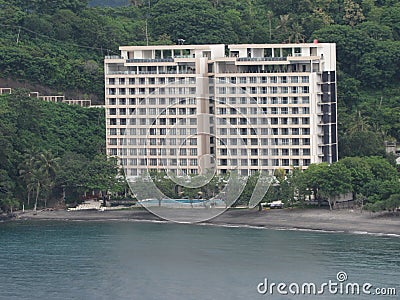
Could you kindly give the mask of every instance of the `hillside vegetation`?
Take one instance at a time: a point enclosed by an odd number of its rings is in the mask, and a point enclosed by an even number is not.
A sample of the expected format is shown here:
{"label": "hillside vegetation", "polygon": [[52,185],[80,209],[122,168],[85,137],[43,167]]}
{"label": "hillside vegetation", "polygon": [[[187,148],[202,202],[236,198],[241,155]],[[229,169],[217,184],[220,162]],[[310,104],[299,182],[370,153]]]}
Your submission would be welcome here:
{"label": "hillside vegetation", "polygon": [[[114,4],[127,3],[123,6],[110,7],[111,0],[83,0],[0,0],[0,82],[12,82],[49,88],[54,93],[64,93],[68,96],[90,97],[97,103],[104,101],[104,85],[103,60],[105,55],[118,54],[119,45],[174,44],[178,38],[186,39],[186,44],[219,43],[291,43],[312,42],[315,38],[320,42],[333,42],[337,44],[340,157],[353,156],[384,156],[383,141],[400,141],[400,3],[396,0],[299,0],[283,1],[261,0],[148,0],[113,1]],[[71,194],[93,189],[106,191],[120,184],[111,180],[116,175],[115,162],[106,161],[104,154],[104,111],[42,102],[17,94],[0,97],[0,195],[2,203],[24,202],[27,196],[51,200],[51,193],[59,196],[64,189]],[[69,166],[65,170],[53,171],[52,165]],[[41,166],[39,174],[33,172]]]}
{"label": "hillside vegetation", "polygon": [[47,102],[26,96],[26,91],[18,90],[14,94],[0,96],[0,209],[8,211],[14,208],[21,208],[24,203],[25,208],[32,207],[62,204],[81,200],[84,193],[93,191],[102,192],[124,190],[124,183],[119,181],[119,170],[116,160],[108,159],[105,154],[105,126],[104,109],[98,108],[83,108],[79,106],[60,103]]}
{"label": "hillside vegetation", "polygon": [[[55,0],[50,2],[43,0],[0,0],[0,77],[35,83],[50,87],[55,91],[88,95],[98,102],[103,101],[103,57],[108,54],[118,54],[118,46],[169,43],[173,43],[179,38],[184,38],[188,44],[203,43],[262,43],[307,42],[317,39],[321,42],[335,42],[337,46],[339,85],[339,129],[341,140],[341,155],[371,155],[380,153],[383,140],[400,140],[400,72],[400,3],[395,0],[301,0],[285,1],[259,0],[167,0],[93,1],[92,5],[129,4],[118,7],[88,6],[88,0]],[[365,154],[362,150],[352,151],[359,140],[359,132],[378,142],[380,149],[371,148]]]}

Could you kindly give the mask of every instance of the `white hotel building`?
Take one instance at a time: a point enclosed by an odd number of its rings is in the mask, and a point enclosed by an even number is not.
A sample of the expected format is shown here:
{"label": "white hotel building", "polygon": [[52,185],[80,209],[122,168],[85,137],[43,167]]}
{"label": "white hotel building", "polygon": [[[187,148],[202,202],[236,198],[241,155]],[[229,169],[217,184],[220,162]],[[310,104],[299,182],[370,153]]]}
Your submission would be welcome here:
{"label": "white hotel building", "polygon": [[312,163],[326,162],[330,163],[337,160],[336,63],[336,44],[315,42],[306,44],[177,45],[151,46],[120,46],[121,56],[108,56],[105,60],[105,99],[107,130],[107,155],[118,157],[125,168],[127,177],[135,177],[147,170],[168,170],[180,175],[201,173],[205,170],[215,168],[219,174],[235,169],[244,176],[260,170],[290,169],[294,167],[306,167]]}

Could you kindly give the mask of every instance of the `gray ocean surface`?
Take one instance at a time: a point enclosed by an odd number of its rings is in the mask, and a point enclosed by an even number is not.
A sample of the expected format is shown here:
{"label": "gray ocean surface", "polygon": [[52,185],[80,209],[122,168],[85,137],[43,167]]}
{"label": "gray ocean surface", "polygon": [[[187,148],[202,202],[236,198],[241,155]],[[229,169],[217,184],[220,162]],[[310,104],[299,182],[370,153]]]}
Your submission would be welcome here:
{"label": "gray ocean surface", "polygon": [[[116,221],[91,222],[65,221],[50,222],[46,221],[0,223],[0,299],[171,299],[175,300],[222,299],[400,299],[400,238],[394,237],[331,233],[189,225]],[[344,271],[347,275],[346,283],[371,283],[374,287],[397,288],[397,296],[358,295],[330,294],[326,291],[321,295],[281,295],[277,292],[262,294],[258,293],[256,286],[267,278],[269,283],[296,283],[313,282],[318,285],[331,280],[337,282],[336,274]]]}

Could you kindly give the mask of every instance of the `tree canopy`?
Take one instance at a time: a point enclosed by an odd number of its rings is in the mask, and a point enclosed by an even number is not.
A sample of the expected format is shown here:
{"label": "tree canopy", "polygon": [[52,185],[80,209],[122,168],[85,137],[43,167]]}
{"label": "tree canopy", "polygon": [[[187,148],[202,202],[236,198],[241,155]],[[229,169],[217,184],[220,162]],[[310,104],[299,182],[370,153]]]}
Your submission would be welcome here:
{"label": "tree canopy", "polygon": [[174,43],[179,39],[185,39],[187,43],[266,43],[311,42],[316,38],[321,42],[332,42],[337,44],[338,73],[339,124],[340,142],[347,146],[340,149],[340,156],[375,155],[381,150],[372,148],[364,154],[352,146],[367,128],[354,130],[353,122],[357,114],[368,127],[369,134],[382,146],[384,140],[400,140],[399,82],[400,78],[400,5],[399,1],[345,0],[298,0],[279,2],[267,0],[249,0],[245,1],[231,0],[121,0],[117,1],[103,0],[33,1],[11,0],[0,0],[0,78],[39,84],[50,88],[56,93],[89,97],[101,104],[104,98],[103,59],[105,55],[118,54],[119,45],[136,45]]}

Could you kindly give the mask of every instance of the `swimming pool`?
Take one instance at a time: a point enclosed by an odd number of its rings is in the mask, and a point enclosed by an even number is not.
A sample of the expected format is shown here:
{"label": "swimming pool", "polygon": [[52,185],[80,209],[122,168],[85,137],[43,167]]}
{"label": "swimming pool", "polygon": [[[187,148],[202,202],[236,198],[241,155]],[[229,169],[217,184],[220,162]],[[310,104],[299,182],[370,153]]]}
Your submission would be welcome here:
{"label": "swimming pool", "polygon": [[172,199],[166,198],[161,200],[157,199],[147,199],[139,201],[138,200],[138,204],[144,206],[144,207],[155,206],[178,207],[225,207],[225,203],[223,200],[219,199],[212,199],[208,200],[202,199]]}

